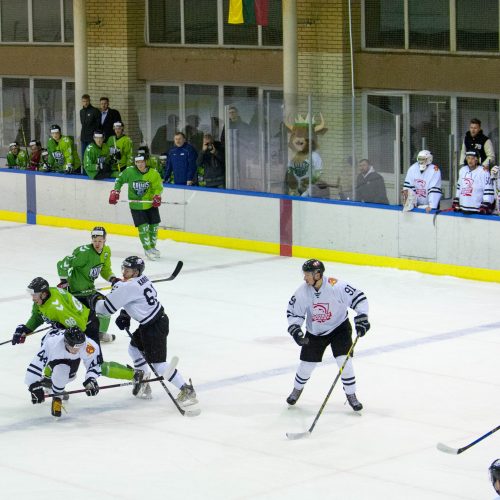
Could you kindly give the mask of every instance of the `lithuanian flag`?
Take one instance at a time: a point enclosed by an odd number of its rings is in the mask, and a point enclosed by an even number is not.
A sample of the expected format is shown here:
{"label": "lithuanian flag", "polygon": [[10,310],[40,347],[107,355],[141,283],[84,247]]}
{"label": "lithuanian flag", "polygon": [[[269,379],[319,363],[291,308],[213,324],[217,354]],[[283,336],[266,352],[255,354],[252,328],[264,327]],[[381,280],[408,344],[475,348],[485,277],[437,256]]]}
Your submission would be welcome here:
{"label": "lithuanian flag", "polygon": [[269,0],[230,0],[229,7],[228,24],[236,24],[256,25],[268,26],[268,18]]}

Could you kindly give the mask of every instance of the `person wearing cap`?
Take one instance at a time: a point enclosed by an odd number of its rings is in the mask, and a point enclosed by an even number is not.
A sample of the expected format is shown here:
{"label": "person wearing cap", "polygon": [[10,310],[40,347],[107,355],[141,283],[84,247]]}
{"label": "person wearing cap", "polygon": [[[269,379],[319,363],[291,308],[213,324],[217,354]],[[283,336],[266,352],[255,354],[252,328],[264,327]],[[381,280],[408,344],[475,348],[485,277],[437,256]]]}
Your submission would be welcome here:
{"label": "person wearing cap", "polygon": [[111,161],[111,177],[117,178],[123,169],[125,169],[133,160],[133,144],[131,138],[124,133],[124,124],[120,121],[116,121],[113,125],[114,134],[108,137],[107,144],[109,146]]}
{"label": "person wearing cap", "polygon": [[480,156],[476,150],[466,151],[465,157],[467,164],[461,168],[459,172],[455,197],[452,206],[453,210],[468,214],[477,214],[488,215],[492,213],[494,206],[494,187],[490,175],[489,168],[483,165],[479,166]]}
{"label": "person wearing cap", "polygon": [[110,192],[109,201],[110,204],[116,205],[119,201],[121,188],[124,184],[128,184],[128,194],[129,206],[135,227],[138,228],[139,237],[147,258],[154,261],[160,257],[160,251],[156,249],[158,228],[161,221],[158,207],[161,207],[161,195],[163,191],[162,178],[155,169],[148,167],[147,163],[147,159],[144,153],[139,154],[135,156],[135,166],[130,166],[123,170],[115,182],[114,189]]}
{"label": "person wearing cap", "polygon": [[54,123],[50,128],[50,132],[51,136],[47,143],[47,150],[49,154],[48,158],[48,162],[52,171],[56,172],[69,174],[74,173],[80,173],[81,163],[75,146],[71,137],[62,135],[60,126]]}
{"label": "person wearing cap", "polygon": [[[72,254],[65,257],[56,264],[60,282],[57,287],[68,290],[75,297],[88,307],[90,307],[90,298],[97,293],[94,282],[100,276],[114,285],[119,280],[112,271],[111,262],[111,249],[106,243],[106,228],[98,226],[93,228],[91,232],[91,240],[90,244],[79,246],[73,250]],[[99,339],[104,342],[112,342],[116,337],[108,333],[110,317],[99,317]]]}
{"label": "person wearing cap", "polygon": [[11,169],[20,169],[24,170],[27,168],[29,160],[28,161],[28,156],[25,150],[21,149],[18,142],[13,142],[9,144],[9,151],[6,158],[7,162],[7,167]]}
{"label": "person wearing cap", "polygon": [[84,169],[90,179],[100,179],[110,177],[111,173],[111,165],[110,148],[104,141],[104,135],[102,131],[96,130],[93,135],[93,142],[87,146],[84,155]]}
{"label": "person wearing cap", "polygon": [[119,111],[115,109],[109,108],[109,98],[104,96],[100,98],[100,111],[101,115],[100,122],[100,128],[104,134],[105,141],[115,133],[114,128],[114,124],[117,122],[123,122]]}

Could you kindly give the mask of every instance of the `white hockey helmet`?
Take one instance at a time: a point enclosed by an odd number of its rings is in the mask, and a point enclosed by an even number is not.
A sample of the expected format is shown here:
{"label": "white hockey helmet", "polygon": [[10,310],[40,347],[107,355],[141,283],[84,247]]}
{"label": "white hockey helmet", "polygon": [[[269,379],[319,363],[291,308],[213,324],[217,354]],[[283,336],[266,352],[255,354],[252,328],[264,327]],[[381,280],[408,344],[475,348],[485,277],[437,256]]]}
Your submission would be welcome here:
{"label": "white hockey helmet", "polygon": [[433,162],[433,157],[430,151],[426,150],[422,150],[418,153],[417,158],[417,160],[419,164],[420,168],[420,171],[423,172],[427,167],[427,166]]}

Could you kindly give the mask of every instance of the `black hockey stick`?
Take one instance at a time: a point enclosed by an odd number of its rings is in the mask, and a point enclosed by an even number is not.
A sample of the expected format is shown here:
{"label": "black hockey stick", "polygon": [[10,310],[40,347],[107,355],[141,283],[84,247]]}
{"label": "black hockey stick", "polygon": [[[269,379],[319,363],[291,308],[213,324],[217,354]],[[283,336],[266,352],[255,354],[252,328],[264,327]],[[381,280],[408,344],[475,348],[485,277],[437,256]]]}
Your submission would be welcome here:
{"label": "black hockey stick", "polygon": [[[34,334],[37,333],[53,328],[51,325],[46,327],[38,329],[32,332],[25,334],[25,336],[29,336]],[[9,340],[1,342],[0,345],[0,346],[6,344],[12,343],[12,339],[9,339]]]}
{"label": "black hockey stick", "polygon": [[[160,383],[170,398],[181,415],[191,417],[197,416],[201,413],[201,409],[189,410],[184,410],[173,396],[166,385],[163,381],[163,377],[161,377]],[[146,362],[157,378],[160,377],[153,364],[146,360]],[[129,328],[125,328],[125,330],[131,339],[133,338]],[[144,357],[144,352],[143,355]]]}
{"label": "black hockey stick", "polygon": [[[146,203],[153,204],[152,200],[118,200],[122,203],[141,203],[148,204]],[[162,201],[161,204],[170,205],[186,205],[189,203],[186,201],[182,202],[178,202]]]}
{"label": "black hockey stick", "polygon": [[348,352],[345,360],[341,367],[322,404],[313,422],[308,431],[297,433],[286,433],[287,438],[290,440],[295,440],[310,436],[317,422],[323,411],[334,388],[340,378],[343,371],[348,361],[352,355],[355,346],[360,337],[357,335],[355,340]]}
{"label": "black hockey stick", "polygon": [[491,435],[500,429],[500,425],[499,425],[474,441],[460,448],[453,448],[446,445],[442,443],[437,443],[437,449],[443,452],[456,455],[460,454]]}

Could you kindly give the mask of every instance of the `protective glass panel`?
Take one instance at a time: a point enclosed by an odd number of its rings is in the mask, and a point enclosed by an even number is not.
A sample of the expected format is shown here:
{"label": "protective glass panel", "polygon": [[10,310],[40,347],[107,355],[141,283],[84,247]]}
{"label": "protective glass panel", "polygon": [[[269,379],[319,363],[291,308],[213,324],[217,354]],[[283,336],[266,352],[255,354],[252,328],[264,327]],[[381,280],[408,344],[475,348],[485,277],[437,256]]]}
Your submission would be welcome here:
{"label": "protective glass panel", "polygon": [[33,40],[36,42],[61,42],[61,17],[60,0],[37,0],[32,3],[33,19]]}
{"label": "protective glass panel", "polygon": [[62,80],[41,80],[34,80],[34,126],[35,124],[34,135],[30,138],[39,140],[45,145],[50,135],[50,126],[53,124],[58,124],[62,127],[63,122],[62,111]]}
{"label": "protective glass panel", "polygon": [[150,149],[153,154],[162,154],[168,151],[174,144],[173,139],[179,125],[179,88],[176,86],[151,86],[150,95],[151,119],[151,129],[153,136]]}
{"label": "protective glass panel", "polygon": [[8,146],[9,142],[16,141],[24,145],[24,137],[28,142],[31,133],[30,122],[29,97],[29,79],[2,78],[2,103],[3,109],[2,146]]}
{"label": "protective glass panel", "polygon": [[75,136],[76,124],[75,101],[75,86],[74,82],[66,82],[66,135],[71,136],[74,140]]}

